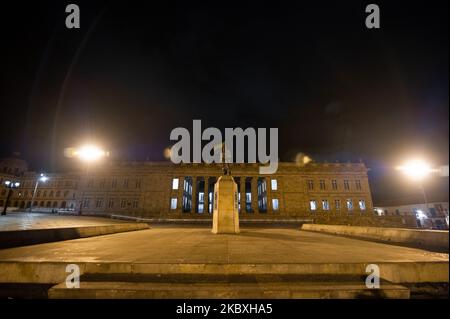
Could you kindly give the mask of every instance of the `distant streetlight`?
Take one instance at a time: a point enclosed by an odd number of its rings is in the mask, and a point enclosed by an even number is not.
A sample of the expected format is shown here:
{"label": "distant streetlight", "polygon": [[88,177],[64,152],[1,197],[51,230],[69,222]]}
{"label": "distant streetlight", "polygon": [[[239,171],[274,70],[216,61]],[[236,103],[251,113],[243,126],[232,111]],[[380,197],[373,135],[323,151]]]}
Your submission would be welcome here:
{"label": "distant streetlight", "polygon": [[94,162],[99,160],[104,157],[108,156],[108,152],[105,151],[99,147],[95,145],[89,144],[90,145],[85,145],[73,151],[73,155],[86,162]]}
{"label": "distant streetlight", "polygon": [[12,194],[12,189],[17,188],[20,186],[20,182],[7,180],[6,182],[5,180],[5,185],[8,189],[8,192],[5,204],[2,212],[1,215],[6,215],[6,213],[9,201]]}
{"label": "distant streetlight", "polygon": [[425,178],[435,171],[431,168],[429,164],[421,160],[412,160],[397,168],[399,170],[409,177],[413,180],[419,183],[419,187],[421,191],[423,196],[426,209],[426,214],[421,213],[419,218],[429,217],[429,213],[428,200],[426,194],[425,189],[422,182]]}
{"label": "distant streetlight", "polygon": [[39,177],[40,178],[37,178],[34,190],[30,207],[30,212],[32,212],[32,210],[36,194],[38,186],[38,185],[40,181],[45,183],[49,178],[44,174],[42,172]]}

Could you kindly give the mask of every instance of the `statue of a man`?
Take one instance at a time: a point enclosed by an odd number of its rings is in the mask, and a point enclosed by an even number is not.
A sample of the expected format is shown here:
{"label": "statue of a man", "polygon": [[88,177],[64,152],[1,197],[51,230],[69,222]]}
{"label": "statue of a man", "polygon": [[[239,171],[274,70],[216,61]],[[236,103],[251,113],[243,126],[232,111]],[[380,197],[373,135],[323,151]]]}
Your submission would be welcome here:
{"label": "statue of a man", "polygon": [[227,162],[226,164],[225,156],[226,152],[225,147],[225,143],[222,143],[222,167],[223,175],[231,175],[231,171],[229,166]]}

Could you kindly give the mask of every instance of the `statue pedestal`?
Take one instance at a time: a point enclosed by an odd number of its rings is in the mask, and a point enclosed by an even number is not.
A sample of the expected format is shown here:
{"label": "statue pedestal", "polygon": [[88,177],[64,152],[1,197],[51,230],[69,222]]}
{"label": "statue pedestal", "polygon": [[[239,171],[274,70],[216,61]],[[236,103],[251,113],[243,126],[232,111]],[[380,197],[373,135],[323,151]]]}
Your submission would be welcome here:
{"label": "statue pedestal", "polygon": [[238,188],[232,176],[226,175],[219,177],[214,187],[214,198],[213,223],[212,232],[216,234],[235,234],[239,233],[238,195]]}

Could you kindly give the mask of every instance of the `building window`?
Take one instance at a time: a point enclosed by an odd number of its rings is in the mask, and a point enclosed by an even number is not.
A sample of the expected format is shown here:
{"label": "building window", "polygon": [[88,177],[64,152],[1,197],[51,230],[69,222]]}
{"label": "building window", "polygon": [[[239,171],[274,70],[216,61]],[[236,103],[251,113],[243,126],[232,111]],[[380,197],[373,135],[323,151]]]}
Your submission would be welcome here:
{"label": "building window", "polygon": [[121,206],[120,204],[121,208],[125,208],[126,206],[127,201],[124,199],[121,200]]}
{"label": "building window", "polygon": [[177,198],[171,198],[171,204],[170,206],[171,210],[176,210],[177,208]]}
{"label": "building window", "polygon": [[112,183],[112,188],[116,188],[117,186],[117,179],[115,178],[113,178]]}
{"label": "building window", "polygon": [[89,208],[90,204],[90,198],[85,198],[83,203],[83,207],[85,208]]}
{"label": "building window", "polygon": [[344,180],[344,188],[345,190],[349,190],[349,181],[348,180]]}
{"label": "building window", "polygon": [[272,206],[274,211],[278,211],[279,209],[279,200],[274,198],[273,200],[272,198]]}
{"label": "building window", "polygon": [[101,198],[97,198],[96,204],[96,208],[101,208],[103,205],[103,199]]}
{"label": "building window", "polygon": [[322,206],[323,210],[328,211],[330,209],[329,205],[329,201],[327,200],[322,200]]}
{"label": "building window", "polygon": [[198,195],[198,213],[203,213],[204,211],[205,196],[204,192],[199,192]]}
{"label": "building window", "polygon": [[128,188],[129,183],[129,179],[127,178],[123,180],[123,186],[124,188]]}
{"label": "building window", "polygon": [[271,189],[275,191],[277,190],[277,180],[275,179],[271,179]]}
{"label": "building window", "polygon": [[114,206],[114,199],[109,199],[108,204],[108,208],[113,208]]}
{"label": "building window", "polygon": [[307,181],[308,187],[309,190],[313,190],[314,188],[314,184],[313,180],[309,180]]}
{"label": "building window", "polygon": [[320,188],[321,190],[325,190],[325,180],[320,180]]}
{"label": "building window", "polygon": [[332,188],[333,190],[337,190],[338,189],[337,180],[332,180]]}
{"label": "building window", "polygon": [[360,210],[364,211],[365,209],[366,211],[366,205],[365,200],[359,200],[359,206]]}
{"label": "building window", "polygon": [[347,199],[347,209],[349,210],[353,210],[353,204],[352,199]]}
{"label": "building window", "polygon": [[317,209],[317,204],[315,200],[310,200],[310,210],[312,211],[316,211]]}
{"label": "building window", "polygon": [[138,208],[139,203],[138,200],[134,200],[132,204],[133,209],[134,208]]}
{"label": "building window", "polygon": [[173,178],[172,183],[172,189],[174,190],[178,190],[179,186],[179,178]]}
{"label": "building window", "polygon": [[340,201],[341,200],[337,199],[334,201],[335,207],[336,210],[340,210]]}
{"label": "building window", "polygon": [[135,183],[135,187],[139,189],[140,187],[141,189],[141,179],[137,179]]}
{"label": "building window", "polygon": [[355,184],[356,182],[356,188],[357,190],[361,190],[362,189],[360,180],[356,180]]}

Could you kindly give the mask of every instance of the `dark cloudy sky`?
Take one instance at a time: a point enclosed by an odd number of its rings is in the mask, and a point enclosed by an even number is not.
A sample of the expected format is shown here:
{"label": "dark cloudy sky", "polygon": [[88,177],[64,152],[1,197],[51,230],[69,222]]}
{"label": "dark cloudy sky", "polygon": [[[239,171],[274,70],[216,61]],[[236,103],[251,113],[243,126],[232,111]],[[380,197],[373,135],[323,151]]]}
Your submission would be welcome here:
{"label": "dark cloudy sky", "polygon": [[[29,161],[33,169],[51,171],[65,169],[70,163],[62,155],[63,149],[90,139],[107,147],[116,158],[135,160],[161,160],[172,129],[178,126],[190,128],[194,119],[201,119],[204,127],[279,127],[280,159],[291,162],[299,151],[309,154],[318,161],[356,161],[361,158],[372,168],[371,178],[376,195],[390,193],[403,187],[394,180],[391,168],[410,156],[424,157],[436,165],[448,164],[448,1],[375,1],[381,8],[381,30],[365,29],[365,7],[369,1],[211,1],[203,3],[192,1],[75,1],[81,8],[81,30],[65,29],[65,1],[26,1],[15,4],[2,4],[0,65],[1,69],[1,98],[0,156],[6,156],[17,150]],[[438,181],[439,189],[448,188],[448,178]]]}

